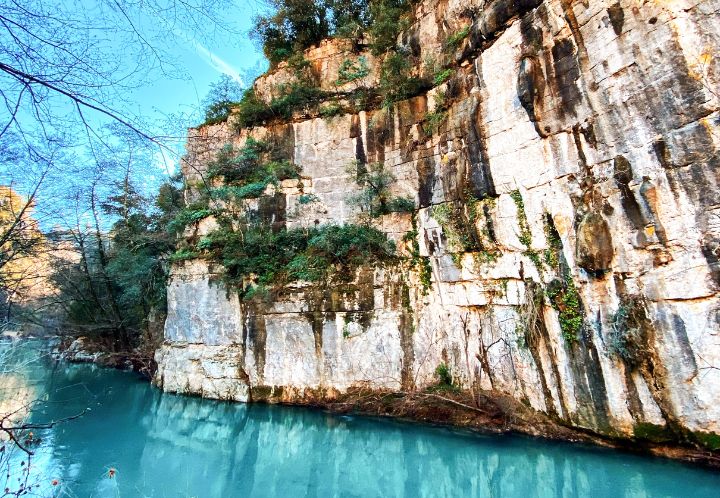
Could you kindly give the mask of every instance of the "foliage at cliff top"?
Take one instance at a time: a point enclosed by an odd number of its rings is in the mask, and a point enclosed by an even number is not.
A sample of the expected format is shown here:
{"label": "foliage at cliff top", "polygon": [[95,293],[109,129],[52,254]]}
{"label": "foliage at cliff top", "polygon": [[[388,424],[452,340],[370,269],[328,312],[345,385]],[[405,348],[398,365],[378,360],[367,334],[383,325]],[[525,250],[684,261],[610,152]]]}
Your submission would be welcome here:
{"label": "foliage at cliff top", "polygon": [[376,56],[394,48],[399,33],[407,27],[406,15],[414,0],[270,0],[270,12],[256,17],[253,35],[269,61],[274,65],[307,48],[318,43],[322,40],[333,36],[356,39],[366,32],[370,37],[372,51]]}
{"label": "foliage at cliff top", "polygon": [[232,109],[243,96],[243,89],[242,85],[227,75],[222,75],[219,80],[212,84],[208,93],[203,102],[203,107],[205,111],[205,119],[202,125],[211,125],[220,123],[226,121],[230,114]]}
{"label": "foliage at cliff top", "polygon": [[[237,111],[233,124],[237,129],[245,129],[277,120],[289,120],[297,113],[316,114],[329,119],[347,110],[336,101],[320,109],[320,104],[341,94],[350,101],[349,110],[355,112],[368,109],[372,104],[381,102],[385,107],[419,94],[432,87],[432,78],[422,77],[413,74],[413,69],[418,63],[406,50],[396,46],[399,35],[410,26],[410,9],[415,0],[270,0],[270,12],[257,17],[252,35],[262,48],[272,67],[284,60],[295,73],[295,79],[274,89],[275,97],[268,103],[250,87],[238,98],[228,98],[228,81],[217,83],[215,99],[205,104],[206,114],[205,125],[223,122],[230,116],[232,108]],[[368,50],[382,61],[379,88],[367,88],[362,78],[371,73],[365,56],[356,60],[346,59],[340,67],[336,85],[354,82],[355,86],[351,92],[329,92],[318,88],[310,63],[303,58],[303,51],[329,37],[347,38],[353,41],[353,51]],[[370,45],[361,46],[367,39]]]}

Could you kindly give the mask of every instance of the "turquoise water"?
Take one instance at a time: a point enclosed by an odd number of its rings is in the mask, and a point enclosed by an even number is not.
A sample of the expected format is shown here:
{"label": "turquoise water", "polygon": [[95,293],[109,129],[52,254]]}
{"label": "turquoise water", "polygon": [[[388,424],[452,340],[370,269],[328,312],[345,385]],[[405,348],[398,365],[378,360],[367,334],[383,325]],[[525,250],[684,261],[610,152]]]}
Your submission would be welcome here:
{"label": "turquoise water", "polygon": [[291,407],[233,404],[164,394],[132,374],[82,365],[40,363],[25,369],[27,382],[44,400],[31,417],[38,422],[92,410],[82,417],[41,433],[42,440],[33,459],[33,476],[42,492],[53,491],[58,496],[98,497],[113,496],[138,497],[419,497],[423,496],[528,498],[533,497],[720,497],[720,473],[674,462],[587,447],[518,437],[487,437],[445,429],[369,418],[332,415],[315,410]]}

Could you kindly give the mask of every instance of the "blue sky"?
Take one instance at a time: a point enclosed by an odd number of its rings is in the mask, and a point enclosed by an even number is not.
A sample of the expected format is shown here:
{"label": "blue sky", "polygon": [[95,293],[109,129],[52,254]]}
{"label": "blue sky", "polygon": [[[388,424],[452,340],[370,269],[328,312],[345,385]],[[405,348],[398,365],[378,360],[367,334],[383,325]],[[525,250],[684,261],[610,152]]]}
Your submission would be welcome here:
{"label": "blue sky", "polygon": [[[252,20],[258,11],[257,6],[250,0],[237,0],[238,9],[226,13],[224,20],[232,25],[243,34],[235,36],[218,36],[210,41],[206,40],[202,42],[181,33],[176,33],[170,51],[171,57],[176,57],[185,74],[174,78],[159,78],[153,83],[135,91],[131,98],[145,114],[150,109],[156,110],[159,115],[186,113],[198,108],[209,90],[210,84],[218,80],[222,74],[226,74],[238,80],[242,80],[242,73],[264,61],[264,57],[247,35],[251,28]],[[252,81],[243,81],[246,86]]]}
{"label": "blue sky", "polygon": [[[11,66],[31,62],[28,71],[43,74],[62,71],[65,54],[74,51],[68,59],[83,61],[69,79],[86,83],[90,102],[97,102],[130,121],[139,118],[142,130],[153,136],[185,137],[184,126],[197,124],[203,119],[202,102],[212,84],[225,74],[237,79],[247,70],[263,63],[264,57],[247,35],[264,0],[185,0],[177,4],[172,0],[117,1],[111,0],[12,0],[5,4],[0,0],[0,10],[3,15],[16,15],[18,24],[27,23],[33,31],[0,29],[0,43],[11,50],[0,50],[0,61]],[[38,204],[56,205],[67,181],[83,186],[89,183],[97,157],[113,147],[130,149],[136,147],[115,139],[105,150],[102,135],[106,132],[105,125],[116,124],[107,115],[85,108],[80,116],[74,102],[58,92],[49,92],[43,104],[50,118],[37,118],[28,93],[11,77],[3,73],[0,81],[1,89],[23,96],[16,121],[20,124],[1,137],[8,144],[21,144],[20,137],[52,144],[45,136],[70,136],[63,142],[62,156],[68,158],[53,170],[58,178],[46,181],[38,197]],[[172,140],[166,145],[177,154],[163,154],[157,145],[132,154],[138,165],[132,173],[148,195],[174,170],[183,148],[183,140]],[[8,184],[25,195],[31,191],[44,165],[27,159],[23,165],[9,156],[0,165],[0,184]],[[25,60],[13,59],[13,51],[17,33],[24,35],[23,42],[32,45],[41,57]],[[120,84],[92,93],[94,69]],[[23,8],[46,13],[49,22],[32,24],[21,12]],[[13,122],[6,106],[0,110],[0,126]],[[177,6],[189,6],[191,14],[177,16]],[[231,30],[218,29],[217,24],[207,19],[210,14]],[[45,38],[67,44],[54,51],[54,44],[41,41]],[[43,65],[46,60],[60,60],[60,65]],[[206,5],[216,6],[214,11],[195,9]],[[92,51],[84,53],[85,42],[92,46]],[[97,61],[98,66],[84,67],[90,61]],[[87,132],[83,120],[92,126]],[[152,56],[157,52],[163,55],[158,59]],[[146,47],[138,40],[148,40]]]}

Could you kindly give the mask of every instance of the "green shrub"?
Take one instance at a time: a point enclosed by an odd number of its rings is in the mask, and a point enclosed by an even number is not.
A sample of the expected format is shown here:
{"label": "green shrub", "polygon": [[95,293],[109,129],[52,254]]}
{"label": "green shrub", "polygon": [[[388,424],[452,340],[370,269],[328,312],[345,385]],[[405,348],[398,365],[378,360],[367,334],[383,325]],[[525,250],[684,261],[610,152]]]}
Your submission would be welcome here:
{"label": "green shrub", "polygon": [[270,182],[267,179],[262,181],[256,182],[240,186],[224,186],[211,189],[210,192],[212,198],[227,201],[238,201],[243,199],[256,198],[262,195]]}
{"label": "green shrub", "polygon": [[275,231],[263,225],[251,225],[237,230],[227,223],[208,235],[203,243],[204,256],[224,266],[226,283],[241,289],[243,280],[252,277],[256,284],[268,286],[280,285],[299,280],[311,281],[330,280],[350,280],[354,275],[354,270],[362,265],[383,264],[395,260],[394,244],[388,240],[385,234],[371,227],[360,225],[327,225],[319,227],[286,229]]}
{"label": "green shrub", "polygon": [[268,151],[267,144],[249,137],[243,147],[238,152],[233,146],[229,144],[224,145],[216,155],[215,159],[209,163],[207,176],[210,180],[222,177],[224,185],[242,185],[263,180],[267,175],[265,171],[260,171],[260,162],[262,155]]}
{"label": "green shrub", "polygon": [[300,177],[299,172],[299,167],[287,160],[283,160],[281,161],[272,161],[266,164],[264,168],[267,172],[268,176],[273,180],[278,180],[297,179]]}
{"label": "green shrub", "polygon": [[474,225],[467,217],[461,204],[456,202],[446,202],[431,207],[431,214],[441,227],[447,241],[448,247],[448,252],[453,252],[453,259],[457,266],[459,266],[461,253],[476,251],[480,248],[475,231]]}
{"label": "green shrub", "polygon": [[311,204],[309,203],[317,202],[320,200],[316,195],[312,194],[303,194],[299,196],[298,200],[299,204],[304,205]]}
{"label": "green shrub", "polygon": [[410,58],[407,54],[400,52],[395,52],[386,57],[381,68],[379,89],[380,93],[383,98],[383,107],[389,107],[394,103],[418,95],[428,88],[428,84],[420,78],[411,75],[411,71],[413,66]]}
{"label": "green shrub", "polygon": [[332,102],[324,106],[320,107],[319,112],[318,110],[320,116],[325,119],[329,119],[341,115],[345,112],[343,108],[338,102]]}
{"label": "green shrub", "polygon": [[422,126],[423,130],[427,135],[431,135],[439,130],[440,126],[446,121],[447,117],[447,112],[443,111],[434,111],[426,115]]}
{"label": "green shrub", "polygon": [[176,262],[194,259],[198,258],[200,256],[199,252],[195,251],[186,248],[184,249],[180,249],[173,253],[169,258],[171,262]]}
{"label": "green shrub", "polygon": [[421,256],[420,252],[420,248],[418,240],[419,235],[417,223],[417,217],[414,211],[411,217],[412,230],[404,234],[402,241],[410,244],[409,253],[410,251],[410,264],[412,269],[418,272],[418,276],[422,286],[422,294],[427,295],[432,284],[432,267],[430,261],[430,257],[426,256]]}
{"label": "green shrub", "polygon": [[222,178],[223,186],[209,190],[210,197],[223,200],[251,198],[260,196],[269,183],[277,184],[281,180],[299,178],[299,167],[288,161],[274,161],[264,162],[262,158],[270,152],[267,144],[249,137],[243,147],[238,151],[228,144],[223,147],[209,165],[208,172],[208,179]]}
{"label": "green shrub", "polygon": [[456,33],[452,35],[446,40],[445,45],[446,49],[453,50],[457,49],[465,38],[469,35],[471,27],[467,26],[461,30]]}
{"label": "green shrub", "polygon": [[563,281],[555,280],[549,285],[546,292],[552,305],[558,313],[559,322],[564,339],[569,343],[578,341],[584,325],[584,316],[580,297],[571,275],[568,273]]}
{"label": "green shrub", "polygon": [[443,386],[453,386],[453,379],[451,371],[448,365],[443,362],[438,365],[435,370],[435,376],[437,379],[439,384]]}
{"label": "green shrub", "polygon": [[409,21],[405,15],[408,11],[412,2],[408,0],[375,0],[370,3],[370,14],[371,20],[368,30],[371,40],[371,51],[373,55],[378,56],[383,54],[395,48],[398,37],[409,25]]}
{"label": "green shrub", "polygon": [[386,209],[388,213],[396,212],[399,213],[410,213],[414,212],[416,208],[415,203],[412,199],[403,197],[392,197],[387,203]]}
{"label": "green shrub", "polygon": [[438,86],[442,84],[452,77],[456,70],[448,68],[435,74],[433,81],[435,86]]}
{"label": "green shrub", "polygon": [[294,113],[300,111],[308,111],[332,95],[316,87],[310,86],[305,82],[295,82],[279,87],[280,96],[274,99],[268,104],[258,97],[252,89],[247,91],[238,105],[238,111],[235,126],[239,129],[252,127],[263,124],[274,119],[290,120]]}
{"label": "green shrub", "polygon": [[[463,201],[451,201],[433,206],[430,211],[431,215],[441,227],[448,246],[447,250],[450,254],[456,266],[460,267],[463,253],[473,253],[474,262],[478,266],[496,261],[500,253],[491,233],[491,220],[486,212],[494,203],[494,199],[490,198],[477,199],[469,189],[465,189]],[[483,216],[485,223],[485,227],[480,229],[476,226]]]}
{"label": "green shrub", "polygon": [[554,269],[560,269],[560,261],[563,248],[562,241],[558,232],[549,213],[545,213],[544,220],[544,231],[548,247],[544,252],[544,261],[547,266]]}
{"label": "green shrub", "polygon": [[390,186],[395,182],[395,178],[390,172],[386,171],[383,162],[377,162],[368,165],[356,162],[349,165],[349,172],[355,176],[356,183],[361,187],[361,191],[351,197],[351,202],[360,207],[361,211],[374,218],[393,212],[413,212],[415,208],[414,200],[406,198],[390,196]]}
{"label": "green shrub", "polygon": [[208,208],[205,203],[196,203],[181,209],[174,218],[168,224],[168,231],[176,233],[182,233],[186,226],[199,221],[212,215],[213,211]]}
{"label": "green shrub", "polygon": [[234,124],[238,128],[250,128],[269,120],[274,117],[270,106],[257,96],[253,88],[249,88],[244,94],[238,105],[238,111],[236,120]]}
{"label": "green shrub", "polygon": [[356,82],[363,79],[369,75],[370,71],[367,62],[367,60],[363,55],[355,61],[348,59],[344,59],[338,71],[338,77],[335,83],[338,87],[349,83]]}
{"label": "green shrub", "polygon": [[272,100],[270,107],[272,114],[276,117],[280,117],[286,120],[291,118],[295,112],[303,110],[307,111],[313,106],[325,100],[330,94],[316,87],[307,86],[301,83],[293,83],[281,89],[282,96]]}

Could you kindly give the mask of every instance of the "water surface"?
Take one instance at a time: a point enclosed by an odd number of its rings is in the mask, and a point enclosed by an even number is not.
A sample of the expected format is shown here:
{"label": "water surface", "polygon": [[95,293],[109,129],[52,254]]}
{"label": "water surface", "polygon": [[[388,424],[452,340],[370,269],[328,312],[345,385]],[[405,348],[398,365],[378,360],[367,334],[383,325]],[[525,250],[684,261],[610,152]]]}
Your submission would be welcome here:
{"label": "water surface", "polygon": [[43,491],[51,490],[58,496],[98,497],[115,496],[138,497],[420,497],[424,496],[522,498],[539,497],[720,497],[720,473],[671,461],[582,446],[517,437],[490,437],[439,428],[361,417],[338,416],[304,408],[235,404],[164,394],[133,374],[83,365],[66,365],[43,361],[24,368],[24,377],[36,396],[46,399],[31,416],[37,422],[76,414],[90,407],[88,414],[45,431],[33,461],[33,476]]}

